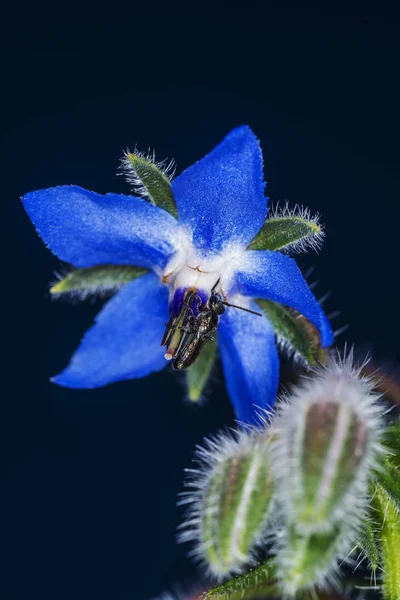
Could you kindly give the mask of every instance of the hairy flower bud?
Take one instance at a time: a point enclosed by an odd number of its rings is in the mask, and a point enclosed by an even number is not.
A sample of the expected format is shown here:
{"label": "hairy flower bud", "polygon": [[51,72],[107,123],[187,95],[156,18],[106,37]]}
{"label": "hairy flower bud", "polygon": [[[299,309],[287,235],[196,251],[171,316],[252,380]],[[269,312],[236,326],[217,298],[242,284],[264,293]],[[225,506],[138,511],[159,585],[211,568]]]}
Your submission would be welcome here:
{"label": "hairy flower bud", "polygon": [[213,575],[219,577],[239,572],[244,565],[252,562],[254,548],[264,535],[269,513],[272,494],[272,474],[268,455],[269,441],[267,434],[253,431],[236,433],[229,437],[224,435],[208,441],[205,447],[197,450],[198,469],[189,471],[190,479],[186,484],[192,489],[185,494],[182,502],[190,505],[187,521],[182,525],[181,541],[195,541],[195,553],[208,568]]}
{"label": "hairy flower bud", "polygon": [[281,585],[284,597],[294,597],[299,590],[313,587],[317,585],[325,586],[327,584],[334,586],[337,581],[338,567],[338,557],[345,557],[351,549],[353,540],[343,526],[337,525],[331,530],[327,532],[304,535],[298,532],[294,526],[289,526],[283,530],[277,540],[276,573]]}
{"label": "hairy flower bud", "polygon": [[282,500],[285,517],[302,534],[330,531],[338,524],[343,522],[351,526],[353,522],[358,522],[367,502],[367,482],[376,461],[379,450],[378,437],[381,430],[381,410],[376,403],[377,396],[373,394],[370,379],[360,377],[360,370],[352,368],[351,357],[343,361],[331,361],[327,368],[321,368],[294,391],[275,422],[274,467],[277,483],[277,493]]}

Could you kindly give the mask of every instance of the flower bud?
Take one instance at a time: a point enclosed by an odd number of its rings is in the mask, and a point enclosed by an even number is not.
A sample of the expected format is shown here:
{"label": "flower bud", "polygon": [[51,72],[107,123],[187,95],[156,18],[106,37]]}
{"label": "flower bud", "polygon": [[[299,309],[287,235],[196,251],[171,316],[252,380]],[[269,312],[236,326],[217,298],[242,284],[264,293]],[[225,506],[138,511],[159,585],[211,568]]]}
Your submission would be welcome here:
{"label": "flower bud", "polygon": [[274,460],[273,464],[277,487],[277,493],[283,504],[283,510],[286,520],[295,525],[297,531],[306,534],[333,530],[336,524],[345,522],[351,529],[353,523],[359,523],[360,515],[367,506],[367,486],[368,478],[376,464],[377,455],[380,449],[377,441],[381,428],[381,409],[376,406],[376,395],[372,393],[372,386],[369,380],[360,376],[360,370],[353,369],[350,356],[347,360],[337,362],[331,361],[327,368],[322,368],[295,390],[282,410],[274,425],[276,435],[273,447]]}
{"label": "flower bud", "polygon": [[180,541],[195,541],[195,553],[208,568],[213,575],[219,578],[231,573],[238,573],[244,565],[252,562],[254,548],[263,537],[268,519],[272,494],[272,474],[268,455],[269,439],[265,433],[241,431],[229,436],[222,435],[207,442],[206,446],[197,451],[199,469],[190,472],[190,480],[186,483],[191,489],[185,496],[182,502],[190,505],[187,521],[181,525]]}
{"label": "flower bud", "polygon": [[324,586],[328,585],[333,586],[337,583],[338,567],[338,556],[345,557],[352,548],[352,539],[341,525],[337,525],[330,531],[304,535],[297,532],[294,526],[290,526],[282,533],[278,543],[278,550],[275,563],[277,570],[277,576],[282,588],[283,596],[287,598],[295,597],[299,590],[311,589],[316,585]]}

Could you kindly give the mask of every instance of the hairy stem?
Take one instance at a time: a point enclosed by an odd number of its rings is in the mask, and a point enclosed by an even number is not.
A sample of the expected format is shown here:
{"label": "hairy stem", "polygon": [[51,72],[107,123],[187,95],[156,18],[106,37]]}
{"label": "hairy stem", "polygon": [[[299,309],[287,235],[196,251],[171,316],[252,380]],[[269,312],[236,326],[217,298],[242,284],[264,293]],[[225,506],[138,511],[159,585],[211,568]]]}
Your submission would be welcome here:
{"label": "hairy stem", "polygon": [[383,584],[383,595],[385,600],[399,600],[400,596],[400,518],[395,505],[388,493],[378,484],[373,501],[373,505],[379,517],[380,528],[377,533],[380,545],[382,562]]}

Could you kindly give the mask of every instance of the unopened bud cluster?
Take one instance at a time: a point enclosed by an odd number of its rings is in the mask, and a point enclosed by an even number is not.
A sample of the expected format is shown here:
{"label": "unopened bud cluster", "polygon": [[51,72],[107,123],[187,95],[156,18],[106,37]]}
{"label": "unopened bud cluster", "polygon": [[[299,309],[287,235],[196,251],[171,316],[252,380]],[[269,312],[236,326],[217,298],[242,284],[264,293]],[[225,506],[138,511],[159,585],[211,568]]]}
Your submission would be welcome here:
{"label": "unopened bud cluster", "polygon": [[265,431],[240,432],[235,438],[222,436],[208,443],[207,447],[198,451],[202,465],[188,484],[193,488],[186,499],[192,506],[190,515],[183,527],[182,539],[195,540],[197,553],[213,574],[220,577],[239,571],[251,562],[258,543],[273,539],[277,575],[285,596],[294,596],[298,590],[333,581],[337,572],[337,560],[346,556],[351,549],[368,505],[368,484],[380,451],[378,440],[382,427],[382,412],[369,380],[361,376],[359,369],[353,369],[351,357],[342,361],[331,361],[329,365],[318,370],[281,403],[278,413]]}

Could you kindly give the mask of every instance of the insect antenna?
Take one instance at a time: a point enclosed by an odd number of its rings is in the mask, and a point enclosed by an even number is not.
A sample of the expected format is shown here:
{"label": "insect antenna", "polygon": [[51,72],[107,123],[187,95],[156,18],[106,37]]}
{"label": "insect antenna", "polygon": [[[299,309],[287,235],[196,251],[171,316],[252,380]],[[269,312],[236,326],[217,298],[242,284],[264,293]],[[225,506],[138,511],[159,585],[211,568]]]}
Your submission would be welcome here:
{"label": "insect antenna", "polygon": [[214,285],[211,290],[211,294],[215,293],[215,291],[221,279],[221,278],[220,276]]}
{"label": "insect antenna", "polygon": [[224,301],[220,301],[226,306],[227,306],[242,310],[250,313],[261,317],[263,316],[262,313],[257,312],[240,306],[228,303]]}

